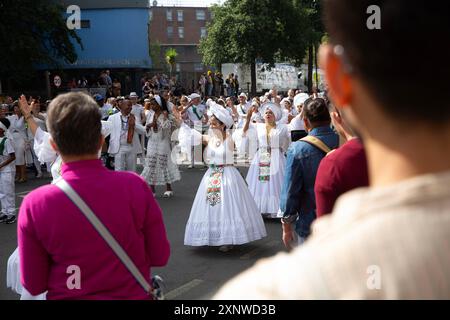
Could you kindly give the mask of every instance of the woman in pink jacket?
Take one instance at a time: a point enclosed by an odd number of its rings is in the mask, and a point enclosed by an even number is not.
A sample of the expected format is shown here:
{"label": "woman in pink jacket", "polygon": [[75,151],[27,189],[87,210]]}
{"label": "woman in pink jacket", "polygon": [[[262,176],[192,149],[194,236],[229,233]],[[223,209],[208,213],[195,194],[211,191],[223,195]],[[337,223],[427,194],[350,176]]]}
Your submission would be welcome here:
{"label": "woman in pink jacket", "polygon": [[[94,99],[80,92],[61,95],[54,99],[49,107],[47,124],[51,137],[52,146],[62,158],[61,176],[79,195],[113,236],[128,255],[148,283],[151,278],[151,267],[158,267],[166,265],[170,254],[170,249],[160,209],[146,183],[138,175],[128,172],[116,172],[105,169],[97,156],[104,140],[101,131],[100,113]],[[56,185],[47,185],[33,191],[25,198],[21,206],[19,216],[18,236],[22,285],[34,296],[47,291],[47,299],[149,299],[149,296],[88,220],[73,202]]]}

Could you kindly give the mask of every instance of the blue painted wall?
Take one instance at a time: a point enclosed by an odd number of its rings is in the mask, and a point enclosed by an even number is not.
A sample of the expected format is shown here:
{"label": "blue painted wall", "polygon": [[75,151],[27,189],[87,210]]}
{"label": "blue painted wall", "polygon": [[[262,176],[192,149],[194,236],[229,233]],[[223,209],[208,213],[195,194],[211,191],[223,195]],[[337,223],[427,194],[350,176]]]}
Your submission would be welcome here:
{"label": "blue painted wall", "polygon": [[81,20],[90,20],[90,28],[75,30],[82,40],[84,50],[75,42],[75,46],[78,56],[77,62],[73,64],[64,64],[64,68],[151,68],[151,60],[149,56],[148,29],[149,13],[148,9],[142,8],[122,9],[81,9]]}

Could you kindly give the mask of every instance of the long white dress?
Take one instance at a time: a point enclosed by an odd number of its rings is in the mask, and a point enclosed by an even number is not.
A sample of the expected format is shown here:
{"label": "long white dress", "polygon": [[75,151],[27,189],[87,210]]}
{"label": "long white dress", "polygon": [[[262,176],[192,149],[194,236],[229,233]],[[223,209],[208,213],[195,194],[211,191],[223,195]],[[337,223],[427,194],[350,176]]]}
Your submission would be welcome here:
{"label": "long white dress", "polygon": [[147,182],[150,185],[163,185],[170,184],[181,179],[177,164],[175,154],[172,158],[171,140],[172,128],[172,121],[169,119],[165,119],[163,114],[160,114],[157,120],[158,131],[154,132],[153,128],[148,131],[147,135],[148,139],[147,152],[143,171],[141,175]]}
{"label": "long white dress", "polygon": [[280,198],[286,163],[285,152],[289,146],[290,142],[290,135],[287,125],[278,124],[270,132],[268,140],[267,138],[266,125],[263,123],[250,125],[256,130],[257,134],[258,150],[249,169],[246,179],[250,191],[259,209],[260,213],[270,216],[272,218],[276,218],[279,210]]}
{"label": "long white dress", "polygon": [[[238,245],[261,239],[267,235],[264,222],[243,178],[237,169],[233,165],[233,141],[229,138],[222,142],[211,140],[206,150],[210,167],[205,174],[200,184],[191,210],[189,219],[186,226],[184,244],[192,246],[209,246]],[[190,134],[185,132],[191,129],[182,126],[179,133],[186,139],[192,139]]]}

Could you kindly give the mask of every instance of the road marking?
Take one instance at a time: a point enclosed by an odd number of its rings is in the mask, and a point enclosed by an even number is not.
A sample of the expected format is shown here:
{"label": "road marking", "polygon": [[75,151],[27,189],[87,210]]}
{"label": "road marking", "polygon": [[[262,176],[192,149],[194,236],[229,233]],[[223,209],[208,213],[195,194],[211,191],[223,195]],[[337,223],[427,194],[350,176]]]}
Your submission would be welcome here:
{"label": "road marking", "polygon": [[165,298],[168,300],[171,300],[178,296],[179,296],[189,291],[195,287],[203,283],[203,280],[197,279],[195,279],[165,294]]}
{"label": "road marking", "polygon": [[260,253],[262,251],[264,251],[264,249],[274,247],[280,244],[280,241],[276,240],[273,240],[269,242],[264,244],[257,248],[245,254],[240,257],[240,260],[247,260],[254,257]]}

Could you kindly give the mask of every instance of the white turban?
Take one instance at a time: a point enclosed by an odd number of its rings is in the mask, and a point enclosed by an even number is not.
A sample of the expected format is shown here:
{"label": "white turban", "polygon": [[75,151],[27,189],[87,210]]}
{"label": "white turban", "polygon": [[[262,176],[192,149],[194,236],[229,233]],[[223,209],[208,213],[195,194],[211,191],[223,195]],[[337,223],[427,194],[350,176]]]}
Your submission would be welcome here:
{"label": "white turban", "polygon": [[261,113],[264,117],[266,111],[268,110],[268,109],[272,111],[275,117],[275,121],[279,121],[282,117],[283,114],[281,108],[277,105],[271,102],[269,102],[262,105],[261,109]]}
{"label": "white turban", "polygon": [[210,105],[210,113],[223,123],[224,123],[227,128],[231,128],[233,126],[234,122],[232,117],[229,111],[222,106],[214,102],[213,101]]}
{"label": "white turban", "polygon": [[298,93],[294,98],[294,107],[297,107],[305,102],[309,97],[309,95],[305,93]]}

